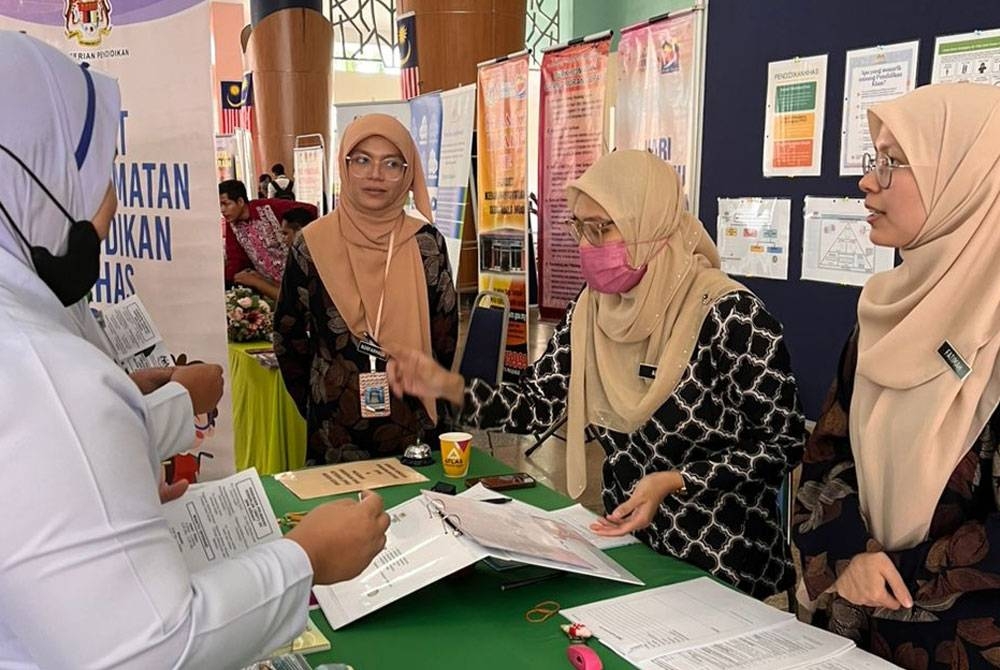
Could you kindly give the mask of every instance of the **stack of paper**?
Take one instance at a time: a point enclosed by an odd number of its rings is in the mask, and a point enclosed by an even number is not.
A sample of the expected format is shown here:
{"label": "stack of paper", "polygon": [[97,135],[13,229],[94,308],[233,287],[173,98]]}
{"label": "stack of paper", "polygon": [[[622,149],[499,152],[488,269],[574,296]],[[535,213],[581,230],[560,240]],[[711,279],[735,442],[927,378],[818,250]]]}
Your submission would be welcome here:
{"label": "stack of paper", "polygon": [[572,621],[585,624],[604,645],[642,670],[878,670],[897,667],[857,649],[852,641],[799,622],[793,616],[706,578],[648,590],[565,610],[561,614]]}

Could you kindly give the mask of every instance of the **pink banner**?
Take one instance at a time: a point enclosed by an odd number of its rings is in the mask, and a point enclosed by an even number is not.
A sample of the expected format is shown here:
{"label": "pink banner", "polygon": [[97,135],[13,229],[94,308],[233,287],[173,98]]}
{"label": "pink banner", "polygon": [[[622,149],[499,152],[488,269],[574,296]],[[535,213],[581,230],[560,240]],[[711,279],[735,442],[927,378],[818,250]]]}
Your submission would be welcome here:
{"label": "pink banner", "polygon": [[601,156],[604,150],[604,119],[607,64],[610,45],[610,37],[544,54],[541,66],[540,133],[539,158],[539,307],[542,318],[560,318],[567,305],[579,292],[584,282],[580,273],[577,244],[566,224],[572,215],[567,206],[565,190],[566,184],[581,174]]}

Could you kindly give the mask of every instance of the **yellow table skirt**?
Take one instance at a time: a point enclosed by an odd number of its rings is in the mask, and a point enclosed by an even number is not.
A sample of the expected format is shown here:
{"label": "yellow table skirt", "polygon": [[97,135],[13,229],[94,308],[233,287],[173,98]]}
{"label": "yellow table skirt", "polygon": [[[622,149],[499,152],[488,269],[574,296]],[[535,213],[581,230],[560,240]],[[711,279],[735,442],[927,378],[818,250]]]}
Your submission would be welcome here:
{"label": "yellow table skirt", "polygon": [[230,385],[233,407],[235,465],[238,471],[253,466],[262,475],[302,468],[305,463],[307,433],[306,424],[286,390],[279,370],[264,367],[246,351],[271,347],[269,342],[230,343],[229,352]]}

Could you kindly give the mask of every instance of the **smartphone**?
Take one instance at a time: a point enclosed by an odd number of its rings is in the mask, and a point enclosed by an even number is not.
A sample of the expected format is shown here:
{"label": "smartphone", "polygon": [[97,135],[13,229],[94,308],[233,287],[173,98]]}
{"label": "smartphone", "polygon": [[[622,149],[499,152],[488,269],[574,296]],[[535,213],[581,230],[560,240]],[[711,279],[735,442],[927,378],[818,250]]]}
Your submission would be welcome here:
{"label": "smartphone", "polygon": [[505,474],[471,478],[466,480],[466,486],[471,488],[479,483],[488,488],[495,491],[499,491],[534,487],[537,483],[531,475],[521,472],[519,473]]}

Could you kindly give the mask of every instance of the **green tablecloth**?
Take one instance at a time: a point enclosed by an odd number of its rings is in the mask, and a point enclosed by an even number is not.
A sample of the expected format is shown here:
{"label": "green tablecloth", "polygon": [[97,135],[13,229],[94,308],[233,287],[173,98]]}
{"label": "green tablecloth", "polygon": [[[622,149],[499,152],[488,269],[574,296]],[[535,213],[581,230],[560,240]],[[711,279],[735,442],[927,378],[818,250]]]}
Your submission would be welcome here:
{"label": "green tablecloth", "polygon": [[286,390],[279,371],[262,366],[246,350],[270,347],[270,342],[230,343],[229,348],[230,389],[232,394],[235,462],[237,471],[255,466],[261,475],[277,473],[304,467],[306,448],[306,425]]}
{"label": "green tablecloth", "polygon": [[[525,612],[543,600],[554,600],[567,608],[639,590],[643,588],[585,576],[568,575],[502,593],[499,588],[502,581],[517,579],[517,570],[499,573],[480,563],[412,594],[333,633],[321,611],[313,611],[312,617],[332,643],[330,651],[306,656],[313,666],[330,662],[348,663],[358,670],[409,668],[443,670],[448,668],[485,670],[498,669],[570,668],[566,655],[568,639],[559,626],[567,621],[558,615],[539,625],[525,622]],[[650,586],[680,582],[706,574],[698,569],[656,553],[641,543],[613,550],[608,553]],[[379,489],[387,508],[407,500],[438,481],[449,481],[462,490],[464,485],[444,478],[439,464],[418,469],[431,480],[427,483]],[[307,510],[328,499],[301,501],[273,478],[264,478],[264,486],[277,514]],[[573,501],[541,485],[531,489],[509,491],[511,496],[546,509],[557,509]],[[509,468],[477,449],[473,455],[469,477],[510,472]],[[591,644],[608,670],[632,667],[594,640]]]}

